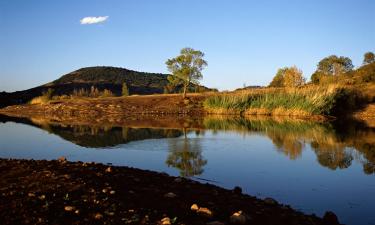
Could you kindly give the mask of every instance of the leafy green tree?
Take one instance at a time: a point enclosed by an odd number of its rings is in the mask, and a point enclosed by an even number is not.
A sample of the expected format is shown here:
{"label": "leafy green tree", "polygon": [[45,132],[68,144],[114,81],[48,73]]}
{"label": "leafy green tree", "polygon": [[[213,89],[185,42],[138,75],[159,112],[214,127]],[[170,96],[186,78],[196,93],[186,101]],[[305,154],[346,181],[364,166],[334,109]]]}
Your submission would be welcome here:
{"label": "leafy green tree", "polygon": [[183,85],[183,97],[186,98],[186,92],[188,87],[191,83],[195,84],[199,84],[199,80],[203,77],[201,71],[207,66],[207,62],[203,59],[204,53],[200,51],[189,48],[184,48],[180,51],[180,55],[174,58],[166,60],[166,64],[168,69],[172,74],[168,80],[176,85]]}
{"label": "leafy green tree", "polygon": [[318,72],[322,73],[326,75],[339,75],[351,71],[354,67],[350,58],[342,56],[339,57],[335,55],[331,55],[323,59],[318,63],[318,67],[316,72]]}
{"label": "leafy green tree", "polygon": [[363,63],[364,65],[368,64],[373,63],[375,62],[375,54],[372,52],[368,52],[364,54],[364,58]]}
{"label": "leafy green tree", "polygon": [[129,96],[129,90],[127,86],[126,82],[123,82],[122,87],[122,96]]}
{"label": "leafy green tree", "polygon": [[273,79],[269,85],[269,87],[283,87],[284,85],[284,76],[285,72],[288,68],[286,67],[285,67],[278,69],[278,70],[276,74]]}

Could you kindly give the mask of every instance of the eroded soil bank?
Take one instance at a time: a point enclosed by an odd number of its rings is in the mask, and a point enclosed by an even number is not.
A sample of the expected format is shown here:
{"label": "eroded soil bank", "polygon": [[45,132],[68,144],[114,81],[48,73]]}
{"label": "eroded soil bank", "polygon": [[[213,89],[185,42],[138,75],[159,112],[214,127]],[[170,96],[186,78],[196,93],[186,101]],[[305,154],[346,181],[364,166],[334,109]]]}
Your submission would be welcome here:
{"label": "eroded soil bank", "polygon": [[172,177],[165,174],[125,167],[116,167],[100,164],[76,162],[69,162],[65,160],[47,161],[0,159],[0,218],[3,224],[192,224],[196,225],[203,224],[286,224],[337,224],[336,217],[333,213],[326,213],[323,220],[313,215],[305,215],[277,202],[272,199],[261,200],[251,196],[242,194],[240,188],[228,190],[208,184],[202,184],[188,179]]}

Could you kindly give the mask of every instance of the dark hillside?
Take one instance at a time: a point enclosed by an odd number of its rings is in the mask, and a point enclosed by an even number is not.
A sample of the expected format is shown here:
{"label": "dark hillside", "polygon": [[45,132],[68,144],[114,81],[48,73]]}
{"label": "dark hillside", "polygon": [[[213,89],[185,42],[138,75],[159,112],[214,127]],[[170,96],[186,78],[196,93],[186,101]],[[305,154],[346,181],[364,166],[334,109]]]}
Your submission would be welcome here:
{"label": "dark hillside", "polygon": [[[94,87],[101,91],[105,89],[109,90],[117,96],[121,95],[122,85],[125,81],[127,85],[130,94],[146,95],[147,94],[158,94],[163,93],[165,88],[168,84],[167,78],[168,74],[153,73],[139,72],[126,69],[125,68],[109,67],[99,66],[101,67],[89,67],[80,69],[67,74],[54,81],[47,84],[26,90],[10,93],[0,92],[0,107],[3,107],[11,105],[27,103],[34,97],[40,96],[50,88],[53,89],[53,95],[70,95],[75,91],[82,89],[90,91],[91,87]],[[200,89],[204,91],[211,90],[200,85]],[[179,86],[173,92],[179,92]],[[191,91],[193,91],[195,87],[190,87]]]}

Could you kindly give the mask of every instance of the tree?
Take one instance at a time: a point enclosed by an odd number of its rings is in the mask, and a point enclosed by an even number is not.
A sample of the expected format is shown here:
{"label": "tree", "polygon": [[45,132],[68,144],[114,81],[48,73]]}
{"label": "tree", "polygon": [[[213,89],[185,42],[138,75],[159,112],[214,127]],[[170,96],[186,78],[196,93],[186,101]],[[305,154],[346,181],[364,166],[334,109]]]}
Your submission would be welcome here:
{"label": "tree", "polygon": [[372,63],[374,63],[375,61],[375,54],[372,52],[368,52],[364,54],[364,58],[363,63],[365,65]]}
{"label": "tree", "polygon": [[289,68],[287,68],[284,73],[284,86],[287,87],[296,87],[301,86],[305,83],[305,79],[302,75],[302,71],[295,66]]}
{"label": "tree", "polygon": [[331,55],[331,56],[325,58],[321,60],[318,64],[317,72],[320,72],[326,75],[339,75],[351,71],[354,67],[350,58],[342,56],[339,57],[335,55]]}
{"label": "tree", "polygon": [[288,68],[286,67],[285,67],[278,69],[278,70],[276,74],[273,79],[269,85],[269,87],[283,87],[284,85],[284,76],[285,72]]}
{"label": "tree", "polygon": [[127,86],[126,82],[123,82],[122,87],[122,96],[129,96],[129,90]]}
{"label": "tree", "polygon": [[166,60],[166,64],[168,69],[172,74],[168,80],[176,85],[183,85],[183,98],[186,98],[186,92],[188,87],[191,83],[195,84],[199,84],[199,80],[203,77],[201,71],[207,66],[207,62],[203,59],[204,53],[200,51],[189,48],[184,48],[180,51],[180,55],[174,58]]}
{"label": "tree", "polygon": [[302,75],[302,71],[295,66],[291,66],[293,67],[286,67],[280,68],[271,82],[269,86],[272,87],[297,87],[302,85],[305,83],[305,79]]}

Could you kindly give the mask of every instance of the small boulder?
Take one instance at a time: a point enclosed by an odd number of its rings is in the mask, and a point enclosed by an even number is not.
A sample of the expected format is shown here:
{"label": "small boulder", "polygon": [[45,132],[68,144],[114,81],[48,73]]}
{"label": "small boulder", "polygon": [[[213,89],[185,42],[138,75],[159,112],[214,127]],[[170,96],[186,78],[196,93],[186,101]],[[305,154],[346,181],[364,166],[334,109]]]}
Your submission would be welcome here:
{"label": "small boulder", "polygon": [[266,198],[265,197],[264,202],[270,205],[274,205],[278,204],[277,201],[271,198]]}
{"label": "small boulder", "polygon": [[161,224],[164,225],[171,225],[171,221],[169,217],[165,217],[161,220]]}
{"label": "small boulder", "polygon": [[96,213],[94,217],[95,219],[99,220],[103,218],[103,215],[100,213]]}
{"label": "small boulder", "polygon": [[328,211],[324,214],[323,219],[324,224],[329,225],[336,225],[340,224],[336,215],[334,215],[336,214],[330,211]]}
{"label": "small boulder", "polygon": [[164,197],[169,198],[175,198],[177,195],[172,192],[168,192],[170,193],[166,193],[164,196]]}
{"label": "small boulder", "polygon": [[193,211],[198,211],[199,209],[198,205],[197,204],[193,204],[190,209]]}
{"label": "small boulder", "polygon": [[112,168],[110,167],[108,167],[105,171],[105,172],[110,173],[112,172]]}
{"label": "small boulder", "polygon": [[66,206],[65,205],[64,210],[69,212],[74,210],[76,208],[73,206]]}
{"label": "small boulder", "polygon": [[203,207],[200,207],[197,212],[198,214],[208,217],[212,217],[213,215],[212,211],[207,208]]}
{"label": "small boulder", "polygon": [[246,224],[247,220],[246,216],[245,215],[244,216],[242,211],[237,211],[239,212],[235,212],[230,218],[230,223],[235,224]]}

